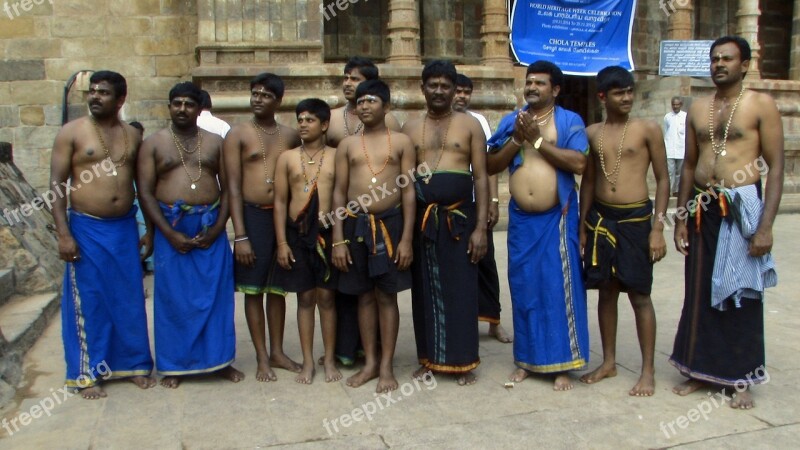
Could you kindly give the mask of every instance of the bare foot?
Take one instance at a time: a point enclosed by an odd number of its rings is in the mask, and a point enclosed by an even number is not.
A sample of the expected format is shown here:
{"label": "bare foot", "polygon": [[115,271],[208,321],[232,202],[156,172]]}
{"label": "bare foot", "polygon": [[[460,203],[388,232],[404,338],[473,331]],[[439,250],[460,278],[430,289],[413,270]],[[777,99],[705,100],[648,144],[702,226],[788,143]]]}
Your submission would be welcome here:
{"label": "bare foot", "polygon": [[85,399],[94,400],[107,397],[107,395],[103,389],[98,385],[87,388],[81,389],[81,396]]}
{"label": "bare foot", "polygon": [[648,397],[654,395],[655,391],[655,384],[654,375],[652,372],[646,373],[643,372],[639,380],[635,386],[629,391],[629,395],[633,396]]}
{"label": "bare foot", "polygon": [[161,385],[166,388],[173,389],[177,388],[179,385],[181,381],[180,377],[174,376],[167,376],[161,379]]}
{"label": "bare foot", "polygon": [[680,396],[685,396],[705,386],[705,383],[698,380],[693,379],[689,379],[684,382],[680,384],[673,387],[672,392]]}
{"label": "bare foot", "polygon": [[311,363],[303,366],[300,372],[295,378],[295,382],[302,384],[312,384],[315,373],[314,365]]}
{"label": "bare foot", "polygon": [[490,324],[489,329],[489,335],[495,337],[499,342],[504,343],[509,343],[513,342],[513,337],[504,329],[500,323],[496,324]]}
{"label": "bare foot", "polygon": [[566,373],[562,373],[555,376],[553,389],[556,391],[565,391],[573,389],[573,384],[571,379]]}
{"label": "bare foot", "polygon": [[399,385],[392,371],[389,371],[385,373],[380,373],[379,378],[378,385],[377,383],[376,393],[386,393],[398,389]]}
{"label": "bare foot", "polygon": [[360,386],[373,379],[378,377],[379,371],[377,365],[373,366],[365,366],[361,370],[354,375],[348,378],[346,382],[347,385],[354,388],[360,387]]}
{"label": "bare foot", "polygon": [[325,373],[325,382],[332,382],[336,381],[341,380],[343,376],[339,370],[336,366],[335,359],[332,359],[328,362],[323,362]]}
{"label": "bare foot", "polygon": [[530,372],[526,370],[521,368],[518,368],[512,372],[510,376],[508,377],[509,381],[516,383],[522,382],[524,380],[530,375]]}
{"label": "bare foot", "polygon": [[750,409],[755,407],[755,403],[751,393],[749,390],[745,390],[734,394],[732,400],[730,400],[730,404],[731,408],[738,409]]}
{"label": "bare foot", "polygon": [[291,372],[299,373],[302,369],[302,365],[292,360],[287,356],[283,353],[276,353],[274,351],[270,358],[269,362],[272,367],[282,368]]}
{"label": "bare foot", "polygon": [[616,365],[614,364],[608,365],[602,364],[593,371],[584,375],[580,377],[580,381],[587,384],[592,384],[600,381],[606,378],[611,378],[617,375]]}
{"label": "bare foot", "polygon": [[262,382],[277,381],[277,377],[267,361],[263,363],[258,362],[256,374],[255,376],[257,381]]}
{"label": "bare foot", "polygon": [[432,376],[432,371],[422,364],[421,366],[412,373],[412,379],[418,380],[419,381],[423,381],[426,376],[429,372]]}
{"label": "bare foot", "polygon": [[230,365],[216,372],[217,375],[228,380],[232,382],[237,383],[241,381],[245,378],[245,374],[242,372],[236,369],[231,365]]}
{"label": "bare foot", "polygon": [[135,376],[130,378],[130,379],[135,385],[141,389],[146,389],[154,387],[156,384],[155,378],[148,376]]}
{"label": "bare foot", "polygon": [[478,381],[476,376],[473,371],[469,371],[458,376],[456,380],[459,386],[464,386],[473,385]]}

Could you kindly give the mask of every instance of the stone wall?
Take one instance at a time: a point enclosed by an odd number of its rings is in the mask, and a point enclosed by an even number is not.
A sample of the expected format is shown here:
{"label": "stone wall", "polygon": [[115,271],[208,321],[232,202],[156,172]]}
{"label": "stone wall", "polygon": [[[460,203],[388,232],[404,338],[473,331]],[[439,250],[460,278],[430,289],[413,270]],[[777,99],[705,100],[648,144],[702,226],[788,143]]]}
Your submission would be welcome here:
{"label": "stone wall", "polygon": [[[123,114],[124,120],[139,120],[148,128],[153,129],[167,118],[166,93],[173,84],[185,78],[194,64],[194,53],[197,42],[197,0],[70,0],[34,5],[30,11],[18,10],[20,14],[11,19],[5,14],[0,15],[0,130],[0,141],[12,142],[16,153],[15,162],[33,186],[41,190],[46,187],[49,176],[50,149],[61,122],[61,102],[65,82],[75,71],[109,69],[122,73],[128,79],[129,95]],[[79,112],[83,97],[79,90],[69,98]]]}

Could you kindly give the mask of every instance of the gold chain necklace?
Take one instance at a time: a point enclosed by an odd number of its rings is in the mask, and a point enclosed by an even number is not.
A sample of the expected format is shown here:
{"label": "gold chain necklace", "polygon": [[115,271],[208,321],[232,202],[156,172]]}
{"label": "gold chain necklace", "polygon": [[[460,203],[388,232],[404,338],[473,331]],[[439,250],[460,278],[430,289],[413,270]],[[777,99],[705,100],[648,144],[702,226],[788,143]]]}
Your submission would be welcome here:
{"label": "gold chain necklace", "polygon": [[[630,119],[629,115],[625,123],[620,141],[617,150],[617,157],[614,169],[610,172],[606,172],[605,158],[603,148],[603,144],[606,121],[603,122],[599,143],[599,157],[602,171],[605,177],[611,186],[612,192],[616,192],[616,185],[619,175],[620,164],[624,141],[628,124]],[[612,174],[614,177],[613,181],[611,178]]]}
{"label": "gold chain necklace", "polygon": [[[549,110],[543,115],[544,119],[541,121],[537,122],[538,127],[539,126],[543,126],[547,124],[553,116],[554,115],[554,111],[555,105],[552,106],[550,110]],[[536,120],[540,119],[538,118],[540,117],[535,117]]]}
{"label": "gold chain necklace", "polygon": [[391,157],[392,151],[392,146],[390,134],[390,131],[387,127],[386,129],[388,148],[387,156],[380,170],[376,172],[373,169],[366,148],[365,140],[364,135],[364,131],[361,132],[361,139],[362,149],[368,168],[372,174],[371,183],[377,183],[377,176],[381,174],[386,168]]}
{"label": "gold chain necklace", "polygon": [[310,165],[316,164],[317,163],[313,160],[321,151],[325,152],[324,151],[325,146],[323,145],[322,149],[317,150],[314,154],[313,156],[308,153],[304,145],[304,142],[301,138],[301,151],[306,157],[307,155],[308,159],[307,163]]}
{"label": "gold chain necklace", "polygon": [[735,112],[739,104],[745,90],[744,85],[742,87],[733,105],[725,128],[722,142],[718,144],[715,142],[714,121],[714,106],[716,99],[716,95],[711,99],[709,110],[709,121],[708,123],[709,133],[712,150],[716,156],[724,156],[727,154],[726,147],[729,133],[729,129]]}
{"label": "gold chain necklace", "polygon": [[[197,131],[197,142],[193,151],[189,152],[176,135],[172,126],[170,126],[170,131],[177,150],[179,154],[182,164],[191,182],[190,186],[193,191],[197,188],[196,184],[202,176],[202,154],[199,152],[202,144],[202,134],[199,127]],[[187,167],[183,154],[184,152],[188,154],[197,153],[198,169],[198,174],[197,178],[193,178]]]}
{"label": "gold chain necklace", "polygon": [[[305,149],[304,143],[301,139],[301,169],[303,173],[304,183],[304,192],[309,192],[309,184],[314,185],[316,184],[320,174],[324,161],[325,152],[326,146],[323,145],[322,149],[317,151],[315,154],[315,156],[321,152],[322,153],[319,162],[315,176],[309,181],[306,171],[306,162],[304,156],[308,156],[308,154]],[[315,164],[315,163],[309,155],[309,157],[308,165]]]}
{"label": "gold chain necklace", "polygon": [[[343,117],[345,129],[345,135],[346,137],[351,134],[349,129],[348,120],[348,111],[349,101],[343,109]],[[355,135],[359,133],[363,127],[363,122],[361,122],[359,117],[358,125],[355,130],[352,134]]]}
{"label": "gold chain necklace", "polygon": [[274,184],[274,179],[269,176],[268,167],[265,144],[259,130],[268,135],[275,135],[277,132],[278,144],[278,156],[284,151],[284,144],[280,130],[280,126],[276,123],[274,132],[268,132],[253,119],[252,123],[256,130],[262,156],[264,168],[265,180],[266,184]]}
{"label": "gold chain necklace", "polygon": [[89,116],[92,123],[99,141],[107,159],[112,162],[113,167],[112,174],[113,176],[117,176],[117,168],[125,165],[128,156],[129,142],[127,131],[124,125],[120,124],[123,133],[124,143],[124,151],[122,157],[116,161],[113,160],[110,150],[104,139],[100,128],[93,116]]}
{"label": "gold chain necklace", "polygon": [[[448,117],[448,120],[444,135],[440,147],[441,147],[438,158],[431,172],[434,173],[437,169],[445,150],[449,128],[451,121],[451,116],[452,112],[448,112],[445,116],[437,119],[433,119],[436,123],[437,129],[439,121],[444,117]],[[422,152],[421,159],[426,162],[426,124],[429,117],[429,112],[426,111],[426,114],[423,120],[422,135]],[[424,180],[427,185],[430,181],[431,177],[428,177]]]}

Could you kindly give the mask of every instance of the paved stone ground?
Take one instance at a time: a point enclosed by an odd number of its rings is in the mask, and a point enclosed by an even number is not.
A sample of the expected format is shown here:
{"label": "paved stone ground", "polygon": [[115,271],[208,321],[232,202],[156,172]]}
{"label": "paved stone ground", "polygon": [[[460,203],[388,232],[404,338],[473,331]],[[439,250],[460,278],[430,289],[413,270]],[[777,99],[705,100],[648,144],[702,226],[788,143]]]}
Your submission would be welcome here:
{"label": "paved stone ground", "polygon": [[[734,448],[792,447],[800,434],[800,396],[793,383],[800,378],[800,361],[797,357],[800,317],[797,303],[800,279],[793,271],[800,266],[800,215],[780,215],[775,226],[775,250],[780,280],[779,286],[768,291],[765,313],[769,383],[755,388],[757,408],[740,412],[723,405],[717,409],[710,397],[713,391],[702,391],[680,398],[669,390],[683,378],[667,363],[682,303],[683,261],[671,247],[667,258],[657,266],[653,296],[658,318],[657,393],[653,398],[631,398],[626,393],[636,381],[640,360],[631,309],[621,302],[618,340],[619,376],[592,386],[577,383],[574,391],[555,393],[547,379],[529,379],[509,390],[503,387],[512,368],[511,347],[482,334],[480,345],[482,363],[477,372],[480,381],[472,387],[458,387],[450,377],[440,376],[426,384],[412,384],[409,375],[416,366],[409,293],[400,296],[401,324],[395,367],[403,390],[392,397],[398,401],[380,409],[373,394],[375,381],[359,389],[347,388],[343,382],[326,384],[319,372],[312,386],[297,385],[288,371],[278,371],[279,381],[261,384],[254,380],[255,361],[238,295],[237,304],[238,356],[236,364],[248,377],[237,385],[211,377],[188,380],[175,391],[159,387],[143,392],[127,381],[107,384],[108,399],[87,402],[77,396],[62,400],[63,363],[59,320],[54,323],[29,354],[25,363],[26,385],[16,405],[2,414],[8,420],[19,419],[22,413],[39,413],[35,406],[57,403],[49,414],[32,420],[11,436],[0,428],[0,448],[156,448],[165,449],[289,447],[308,448],[450,448],[517,447],[521,442],[549,448],[637,448],[641,447]],[[596,314],[596,293],[589,293],[592,369],[601,361]],[[289,296],[286,331],[286,352],[299,358],[293,295]],[[342,427],[341,417],[360,407],[379,409],[370,418]],[[505,233],[496,233],[502,280],[506,275]],[[503,323],[512,328],[507,284],[502,284]],[[338,430],[322,423],[339,418]],[[316,355],[323,346],[317,330]]]}

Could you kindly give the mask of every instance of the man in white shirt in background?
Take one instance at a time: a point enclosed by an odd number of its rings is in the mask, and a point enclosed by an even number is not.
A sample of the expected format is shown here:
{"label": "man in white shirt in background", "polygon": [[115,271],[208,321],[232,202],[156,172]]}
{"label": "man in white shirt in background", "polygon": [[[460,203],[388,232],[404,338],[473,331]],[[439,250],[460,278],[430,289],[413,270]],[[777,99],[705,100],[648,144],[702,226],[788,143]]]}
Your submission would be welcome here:
{"label": "man in white shirt in background", "polygon": [[202,129],[218,135],[224,139],[231,127],[227,122],[212,115],[211,111],[212,107],[211,97],[207,91],[202,90],[202,111],[197,120],[197,126]]}
{"label": "man in white shirt in background", "polygon": [[671,195],[677,197],[680,184],[680,177],[682,169],[685,150],[685,125],[687,113],[681,110],[683,103],[681,97],[676,96],[671,99],[672,111],[667,113],[664,118],[663,127],[667,157],[668,170],[670,181],[670,189]]}
{"label": "man in white shirt in background", "polygon": [[[502,343],[511,343],[513,338],[502,326],[500,322],[499,280],[496,263],[494,256],[493,227],[497,224],[499,217],[498,175],[490,175],[489,180],[490,201],[488,213],[488,219],[487,254],[478,262],[479,282],[479,321],[489,322],[489,335],[493,336]],[[470,104],[473,87],[472,81],[466,76],[458,73],[456,83],[456,91],[452,106],[453,110],[470,114],[478,120],[488,140],[492,134],[490,127],[486,118],[481,114],[468,109]]]}

